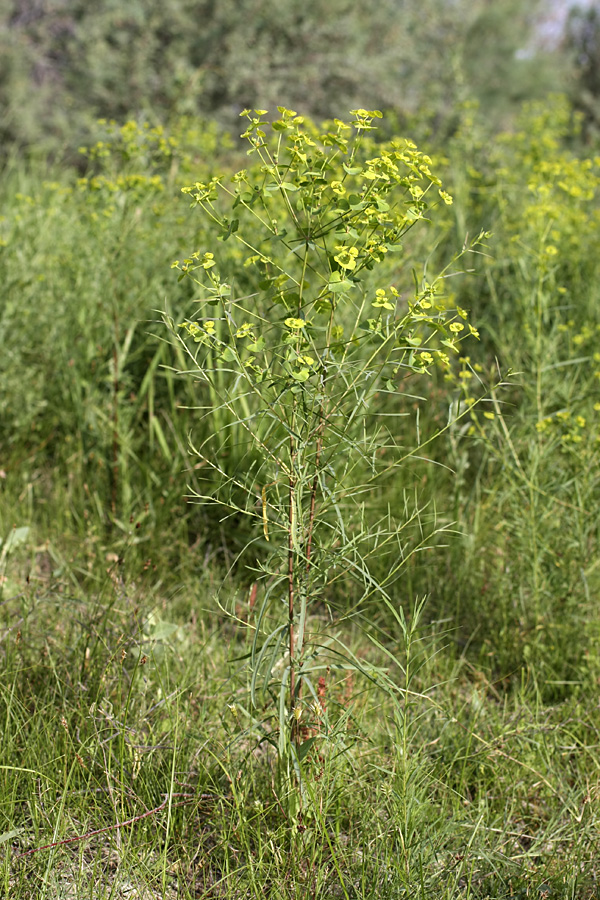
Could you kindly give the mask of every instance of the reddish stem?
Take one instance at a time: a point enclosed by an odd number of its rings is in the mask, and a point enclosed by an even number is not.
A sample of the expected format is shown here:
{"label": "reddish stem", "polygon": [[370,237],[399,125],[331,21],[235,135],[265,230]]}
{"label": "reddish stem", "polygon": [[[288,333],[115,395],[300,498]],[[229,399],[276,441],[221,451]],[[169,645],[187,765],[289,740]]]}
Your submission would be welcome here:
{"label": "reddish stem", "polygon": [[117,513],[117,505],[119,474],[119,390],[119,368],[118,345],[119,336],[118,327],[118,320],[115,312],[114,325],[115,330],[113,352],[113,419],[112,472],[111,508],[114,517]]}
{"label": "reddish stem", "polygon": [[[16,858],[31,855],[41,851],[76,842],[79,842],[100,834],[119,829],[133,824],[159,812],[167,807],[169,800],[169,796],[158,807],[123,822],[117,823],[107,827],[91,831],[83,835],[74,836],[63,840],[38,847],[16,854]],[[184,797],[186,799],[172,805],[178,807],[190,802],[197,795],[185,793],[178,793],[170,796],[174,797]],[[207,799],[213,795],[201,795],[201,799]]]}
{"label": "reddish stem", "polygon": [[295,680],[294,627],[294,543],[293,539],[294,519],[294,479],[290,476],[289,489],[289,518],[288,541],[288,606],[290,673],[290,712],[292,716],[292,739],[294,739],[296,730],[295,725],[296,721],[294,717],[295,701]]}

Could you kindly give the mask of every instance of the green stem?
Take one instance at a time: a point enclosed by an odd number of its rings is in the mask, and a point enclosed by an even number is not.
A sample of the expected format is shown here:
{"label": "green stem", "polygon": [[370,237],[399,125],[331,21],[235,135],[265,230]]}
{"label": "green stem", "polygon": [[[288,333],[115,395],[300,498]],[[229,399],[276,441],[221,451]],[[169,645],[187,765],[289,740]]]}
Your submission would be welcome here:
{"label": "green stem", "polygon": [[290,683],[289,693],[290,697],[291,739],[295,742],[297,735],[297,721],[295,716],[296,698],[296,674],[295,669],[296,659],[294,640],[295,593],[294,586],[294,558],[295,554],[294,535],[296,512],[295,506],[296,500],[295,494],[296,484],[294,470],[296,450],[293,436],[290,436],[290,443],[289,507],[288,536],[288,635],[289,649]]}

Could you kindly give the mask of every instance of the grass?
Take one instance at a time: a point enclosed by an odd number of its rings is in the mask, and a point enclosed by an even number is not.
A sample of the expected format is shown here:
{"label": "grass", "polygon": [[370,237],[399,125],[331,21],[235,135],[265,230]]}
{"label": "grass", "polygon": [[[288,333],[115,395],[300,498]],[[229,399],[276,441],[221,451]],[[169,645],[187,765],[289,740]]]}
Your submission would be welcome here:
{"label": "grass", "polygon": [[[490,144],[458,133],[445,152],[456,195],[443,230],[424,239],[442,252],[463,229],[491,229],[488,255],[475,258],[471,275],[453,283],[482,336],[450,373],[414,385],[430,401],[417,412],[423,437],[446,425],[451,404],[467,411],[420,459],[410,460],[373,500],[374,521],[392,510],[418,510],[410,540],[425,543],[390,589],[391,607],[374,600],[350,614],[358,595],[350,583],[341,584],[314,613],[307,630],[330,635],[317,703],[304,703],[300,725],[314,742],[302,765],[303,800],[299,807],[277,763],[277,720],[268,687],[252,706],[248,668],[254,612],[261,596],[251,573],[233,565],[250,537],[239,523],[185,501],[185,484],[206,494],[211,480],[186,449],[189,431],[198,445],[230,424],[190,409],[209,402],[185,376],[155,312],[168,306],[177,320],[193,314],[195,297],[168,269],[174,258],[213,241],[182,208],[172,162],[130,160],[124,169],[97,169],[114,185],[81,186],[72,175],[12,167],[3,180],[1,348],[0,519],[0,885],[11,898],[302,898],[592,898],[597,896],[600,717],[597,605],[599,488],[597,175],[588,152],[572,153],[577,139],[562,104],[549,116],[526,110],[523,130]],[[227,475],[247,458],[232,429],[219,461]],[[397,404],[400,444],[418,419],[414,401]],[[143,181],[119,189],[118,175],[158,175],[162,183]],[[406,256],[422,259],[423,238],[414,237]],[[349,669],[335,649],[348,646],[357,665]],[[472,167],[459,166],[467,140]],[[486,386],[500,379],[506,384],[491,395]],[[381,575],[394,559],[380,554]],[[183,184],[191,179],[182,154]]]}
{"label": "grass", "polygon": [[[397,649],[397,664],[386,669],[398,692],[398,702],[361,676],[332,665],[327,674],[322,712],[314,727],[318,738],[307,761],[307,808],[291,818],[279,789],[270,724],[249,707],[244,676],[232,658],[244,654],[246,630],[220,617],[210,598],[217,585],[189,573],[179,590],[156,582],[156,573],[131,573],[127,563],[109,565],[95,593],[49,576],[43,584],[34,560],[20,563],[30,577],[20,596],[5,598],[3,613],[11,631],[4,633],[2,806],[4,849],[2,880],[7,896],[65,897],[299,897],[427,897],[596,896],[599,708],[585,701],[596,685],[589,679],[558,704],[542,703],[536,683],[526,677],[509,691],[452,649],[440,625],[424,624],[414,634],[409,648],[415,669],[405,694],[407,646],[400,648],[399,635],[385,635],[386,646]],[[348,636],[358,653],[365,650],[365,637],[357,628]],[[245,614],[238,591],[238,614]]]}

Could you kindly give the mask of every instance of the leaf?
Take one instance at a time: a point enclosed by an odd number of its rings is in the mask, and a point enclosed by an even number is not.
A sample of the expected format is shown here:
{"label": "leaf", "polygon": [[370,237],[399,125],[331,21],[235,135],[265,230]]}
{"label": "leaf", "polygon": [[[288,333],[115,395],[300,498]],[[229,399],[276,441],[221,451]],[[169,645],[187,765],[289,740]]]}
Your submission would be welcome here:
{"label": "leaf", "polygon": [[[351,289],[353,286],[352,282],[345,280],[341,280],[337,281],[331,280],[328,284],[328,289],[333,293],[339,293]],[[333,274],[339,274],[338,272]]]}
{"label": "leaf", "polygon": [[272,668],[274,667],[276,654],[280,646],[282,637],[287,627],[286,622],[276,628],[272,633],[267,636],[257,656],[256,655],[257,646],[253,646],[252,659],[251,698],[253,706],[258,706],[256,692],[257,682],[260,672],[262,664],[270,645],[273,645],[274,652],[271,657],[270,663],[266,668],[263,690],[267,690]]}
{"label": "leaf", "polygon": [[150,632],[150,636],[153,640],[160,641],[166,641],[174,635],[175,635],[178,630],[178,626],[176,624],[165,622],[160,622],[151,628]]}
{"label": "leaf", "polygon": [[286,697],[287,687],[287,683],[289,679],[290,669],[288,665],[283,673],[281,681],[279,696],[279,735],[278,748],[281,760],[285,757],[287,753],[289,739],[288,735],[289,731],[287,727]]}
{"label": "leaf", "polygon": [[379,333],[381,330],[381,322],[379,319],[369,318],[359,323],[359,327],[363,330],[369,331],[373,333]]}
{"label": "leaf", "polygon": [[18,836],[27,830],[24,828],[17,828],[4,833],[0,835],[0,844],[4,843]]}
{"label": "leaf", "polygon": [[299,370],[292,371],[292,377],[298,382],[305,382],[309,378],[310,374],[310,369],[304,367]]}
{"label": "leaf", "polygon": [[293,291],[281,293],[272,299],[277,304],[284,305],[287,311],[296,310],[300,304],[300,298],[298,293]]}
{"label": "leaf", "polygon": [[368,204],[362,200],[360,196],[356,194],[351,194],[348,198],[348,203],[350,208],[354,210],[359,210],[365,208]]}
{"label": "leaf", "polygon": [[318,739],[315,737],[311,737],[302,743],[296,750],[298,761],[301,764],[307,756],[313,746]]}
{"label": "leaf", "polygon": [[240,194],[240,198],[242,202],[251,207],[262,195],[264,189],[255,186],[252,191],[245,191]]}
{"label": "leaf", "polygon": [[299,190],[299,187],[289,182],[283,182],[280,186],[282,190],[289,192],[295,192]]}
{"label": "leaf", "polygon": [[347,229],[334,232],[333,236],[336,241],[340,243],[350,240],[354,242],[358,240],[359,236],[358,232],[353,228],[349,228]]}
{"label": "leaf", "polygon": [[19,546],[25,543],[28,537],[30,530],[29,526],[21,526],[21,527],[13,529],[9,534],[4,544],[3,551],[3,555],[5,555]]}
{"label": "leaf", "polygon": [[271,234],[264,240],[268,241],[280,241],[284,240],[288,233],[286,229],[282,228],[281,230]]}
{"label": "leaf", "polygon": [[345,162],[342,164],[345,172],[350,175],[359,175],[362,171],[362,166],[353,166],[355,167],[348,166]]}
{"label": "leaf", "polygon": [[253,353],[257,353],[262,351],[265,346],[265,340],[263,336],[259,336],[255,342],[250,342],[246,345],[248,350]]}
{"label": "leaf", "polygon": [[405,213],[405,218],[409,221],[415,221],[422,218],[422,212],[418,209],[413,206],[407,209]]}
{"label": "leaf", "polygon": [[224,242],[233,234],[238,231],[239,223],[239,219],[232,219],[229,223],[227,229],[220,235],[218,239]]}
{"label": "leaf", "polygon": [[156,416],[154,414],[151,419],[151,431],[156,437],[165,458],[170,461],[172,458],[172,454],[167,441],[163,430]]}

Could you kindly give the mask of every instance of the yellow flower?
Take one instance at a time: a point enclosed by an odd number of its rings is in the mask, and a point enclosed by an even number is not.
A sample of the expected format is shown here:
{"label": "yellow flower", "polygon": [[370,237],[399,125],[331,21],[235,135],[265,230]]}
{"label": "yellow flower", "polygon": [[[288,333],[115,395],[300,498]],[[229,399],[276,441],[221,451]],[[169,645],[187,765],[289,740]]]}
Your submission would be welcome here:
{"label": "yellow flower", "polygon": [[347,248],[341,245],[336,247],[337,253],[334,257],[335,260],[342,268],[351,270],[356,267],[356,259],[359,252],[356,247]]}
{"label": "yellow flower", "polygon": [[389,310],[393,310],[394,306],[388,299],[386,295],[386,291],[382,289],[377,289],[375,293],[377,298],[374,300],[372,305],[377,308],[383,308]]}

